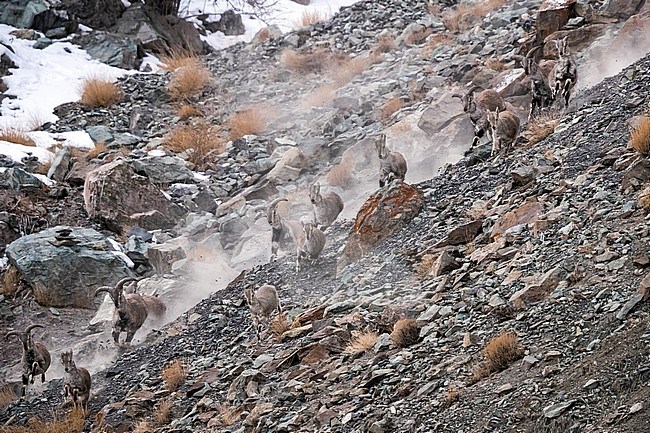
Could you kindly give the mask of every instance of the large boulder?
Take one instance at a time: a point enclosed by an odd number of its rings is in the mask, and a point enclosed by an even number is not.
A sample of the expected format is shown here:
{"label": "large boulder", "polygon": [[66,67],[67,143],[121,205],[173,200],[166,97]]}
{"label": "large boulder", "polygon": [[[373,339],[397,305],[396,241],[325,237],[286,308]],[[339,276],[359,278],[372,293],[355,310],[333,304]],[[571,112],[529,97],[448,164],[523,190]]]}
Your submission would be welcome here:
{"label": "large boulder", "polygon": [[18,190],[25,189],[35,189],[39,188],[44,184],[36,176],[18,167],[13,167],[0,171],[0,188],[5,188]]}
{"label": "large boulder", "polygon": [[601,14],[605,16],[622,19],[626,19],[639,12],[645,3],[645,0],[607,0],[601,9]]}
{"label": "large boulder", "polygon": [[151,156],[132,161],[133,167],[138,174],[146,175],[152,183],[166,183],[191,182],[194,178],[192,171],[188,169],[184,161],[180,158],[173,156]]}
{"label": "large boulder", "polygon": [[69,15],[75,18],[78,22],[94,29],[104,29],[114,25],[122,15],[126,8],[121,0],[61,0],[65,8]]}
{"label": "large boulder", "polygon": [[74,19],[70,17],[61,4],[54,6],[49,2],[45,0],[0,0],[0,23],[5,24],[19,28],[29,28],[38,30],[44,33],[56,29],[64,29],[62,37],[77,30],[77,23]]}
{"label": "large boulder", "polygon": [[227,10],[221,14],[220,20],[215,22],[205,22],[204,27],[211,32],[221,32],[228,36],[243,35],[246,29],[243,23],[241,15],[236,13],[232,10]]}
{"label": "large boulder", "polygon": [[93,306],[94,290],[101,285],[113,285],[122,278],[135,275],[129,268],[126,256],[106,237],[93,229],[58,226],[37,233],[21,237],[7,246],[6,253],[10,262],[20,273],[23,280],[31,286],[35,298],[41,305],[59,307],[77,307],[88,308]]}
{"label": "large boulder", "polygon": [[190,23],[173,15],[162,16],[150,7],[140,3],[133,3],[124,13],[112,30],[121,34],[135,36],[145,49],[156,53],[167,53],[172,52],[181,53],[185,52],[198,53],[203,53],[203,45],[197,29]]}
{"label": "large boulder", "polygon": [[359,211],[347,243],[342,254],[337,263],[337,274],[341,272],[346,266],[358,260],[368,251],[374,248],[387,238],[400,230],[420,212],[424,203],[423,194],[416,188],[406,183],[399,181],[395,181],[384,187],[368,198]]}
{"label": "large boulder", "polygon": [[539,8],[536,20],[537,33],[536,36],[536,44],[541,44],[547,36],[563,28],[568,22],[570,18],[575,17],[575,12],[576,0],[545,0]]}
{"label": "large boulder", "polygon": [[299,149],[295,147],[291,147],[283,153],[280,159],[273,169],[267,174],[267,179],[276,184],[280,184],[288,181],[297,179],[303,169],[307,167],[309,161],[306,155]]}
{"label": "large boulder", "polygon": [[117,160],[101,166],[87,174],[84,186],[84,198],[86,211],[90,217],[105,224],[110,228],[119,232],[136,225],[148,230],[173,227],[184,214],[184,210],[175,204],[157,187],[145,177],[136,174],[128,163],[123,160]]}
{"label": "large boulder", "polygon": [[82,34],[74,38],[73,42],[79,45],[84,49],[95,59],[108,65],[124,69],[139,69],[145,51],[140,47],[136,36],[120,35],[98,31]]}

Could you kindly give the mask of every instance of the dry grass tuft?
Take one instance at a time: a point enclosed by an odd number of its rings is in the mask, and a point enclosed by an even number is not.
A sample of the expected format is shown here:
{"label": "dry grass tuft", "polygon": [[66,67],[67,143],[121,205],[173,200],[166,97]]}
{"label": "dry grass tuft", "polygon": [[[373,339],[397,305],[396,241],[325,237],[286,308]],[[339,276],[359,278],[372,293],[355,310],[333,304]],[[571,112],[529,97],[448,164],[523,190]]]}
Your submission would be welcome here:
{"label": "dry grass tuft", "polygon": [[219,415],[218,424],[221,426],[228,426],[232,425],[241,419],[241,415],[244,410],[243,406],[236,406],[236,407],[225,405],[220,405],[218,408]]}
{"label": "dry grass tuft", "polygon": [[113,82],[106,78],[98,76],[91,76],[84,79],[82,86],[81,99],[82,104],[92,107],[98,107],[107,108],[121,101],[124,96],[122,89]]}
{"label": "dry grass tuft", "polygon": [[432,36],[427,39],[427,46],[433,49],[437,48],[440,45],[447,45],[452,43],[453,42],[453,38],[452,38],[446,34],[444,34],[440,33]]}
{"label": "dry grass tuft", "polygon": [[269,322],[268,329],[269,333],[275,338],[281,337],[284,333],[292,328],[292,323],[287,319],[287,315],[284,311]]}
{"label": "dry grass tuft", "polygon": [[310,26],[318,23],[327,21],[328,17],[327,14],[319,12],[320,11],[313,9],[315,10],[305,10],[301,15],[298,25],[304,27]]}
{"label": "dry grass tuft", "polygon": [[161,56],[159,60],[160,60],[162,69],[170,71],[174,71],[181,68],[191,66],[197,66],[199,63],[197,57],[193,54],[189,52],[183,51],[172,52],[172,53],[168,55]]}
{"label": "dry grass tuft", "polygon": [[154,433],[155,429],[154,428],[150,422],[145,420],[141,420],[137,422],[137,423],[134,427],[133,433]]}
{"label": "dry grass tuft", "polygon": [[406,318],[397,321],[393,327],[393,330],[390,335],[394,345],[401,348],[407,347],[416,343],[419,339],[420,330],[415,320],[410,318]]}
{"label": "dry grass tuft", "polygon": [[170,392],[174,391],[183,383],[187,376],[187,369],[179,359],[176,359],[169,365],[163,368],[162,373],[162,377],[166,387]]}
{"label": "dry grass tuft", "polygon": [[230,138],[234,140],[253,133],[254,135],[262,133],[266,127],[265,112],[259,107],[251,107],[231,115],[228,119],[228,127],[230,131]]}
{"label": "dry grass tuft", "polygon": [[453,32],[464,31],[471,28],[490,12],[504,4],[507,0],[490,0],[470,5],[466,4],[458,4],[455,9],[446,11],[441,14],[443,23],[447,29]]}
{"label": "dry grass tuft", "polygon": [[417,274],[421,277],[428,277],[434,265],[436,258],[436,256],[432,254],[424,254],[418,263],[414,264],[414,269]]}
{"label": "dry grass tuft", "polygon": [[373,47],[372,51],[376,53],[386,53],[394,51],[397,47],[394,35],[382,35],[377,38]]}
{"label": "dry grass tuft", "polygon": [[539,114],[531,119],[527,126],[526,131],[522,134],[528,141],[528,145],[533,145],[538,143],[545,139],[552,134],[553,134],[559,120],[560,116],[558,112],[553,110]]}
{"label": "dry grass tuft", "polygon": [[312,52],[300,52],[289,49],[283,52],[280,58],[280,62],[282,66],[291,71],[300,74],[317,73],[323,71],[332,60],[333,54],[331,51],[323,49],[317,49]]}
{"label": "dry grass tuft", "polygon": [[514,332],[503,332],[491,339],[482,351],[485,360],[477,365],[473,372],[472,382],[476,382],[497,372],[503,371],[514,361],[522,357],[524,352],[523,347],[519,344],[517,336]]}
{"label": "dry grass tuft", "polygon": [[86,154],[86,158],[87,160],[91,160],[98,157],[101,153],[106,151],[108,150],[104,142],[100,142],[96,143],[94,148],[89,150]]}
{"label": "dry grass tuft", "polygon": [[226,146],[226,140],[220,136],[217,128],[206,121],[200,121],[195,123],[178,127],[171,132],[170,137],[165,144],[172,151],[177,153],[186,152],[188,161],[200,168],[206,167],[209,163],[225,150]]}
{"label": "dry grass tuft", "polygon": [[427,9],[430,14],[438,17],[441,11],[440,5],[436,3],[430,3],[427,5]]}
{"label": "dry grass tuft", "polygon": [[6,425],[0,426],[0,433],[78,433],[82,431],[85,421],[85,417],[82,408],[75,408],[66,414],[63,418],[59,419],[55,416],[51,421],[43,421],[34,417],[28,420],[27,425],[23,426],[13,425]]}
{"label": "dry grass tuft", "polygon": [[646,156],[650,155],[650,116],[642,116],[639,120],[636,125],[631,131],[630,136],[629,147],[633,149],[642,156]]}
{"label": "dry grass tuft", "polygon": [[364,352],[366,352],[374,348],[374,346],[378,338],[378,334],[375,332],[363,332],[357,334],[350,342],[344,351],[344,353],[351,355],[355,355]]}
{"label": "dry grass tuft", "polygon": [[341,187],[346,187],[352,184],[357,178],[354,176],[352,167],[346,162],[342,161],[341,163],[335,166],[328,172],[327,177],[328,184],[332,186]]}
{"label": "dry grass tuft", "polygon": [[161,401],[161,402],[157,408],[154,413],[154,417],[158,425],[164,425],[168,423],[171,419],[171,410],[173,406],[173,403],[171,399],[168,398]]}
{"label": "dry grass tuft", "polygon": [[506,70],[507,68],[505,63],[499,60],[494,58],[490,58],[485,62],[485,66],[490,69],[499,72]]}
{"label": "dry grass tuft", "polygon": [[177,100],[184,99],[188,99],[201,93],[208,83],[210,78],[210,71],[203,65],[196,63],[179,68],[175,70],[171,79],[167,86],[167,90],[170,97]]}
{"label": "dry grass tuft", "polygon": [[204,115],[202,111],[192,105],[182,104],[177,110],[178,117],[182,120],[186,120],[195,117],[203,117]]}
{"label": "dry grass tuft", "polygon": [[4,141],[12,143],[19,144],[25,146],[35,147],[37,143],[27,135],[25,131],[17,128],[7,127],[2,127],[0,130],[0,141]]}
{"label": "dry grass tuft", "polygon": [[329,74],[337,85],[341,86],[346,84],[351,81],[355,77],[365,71],[372,63],[372,59],[365,57],[356,57],[353,58],[334,63],[331,68]]}
{"label": "dry grass tuft", "polygon": [[393,114],[398,111],[402,107],[402,103],[401,99],[397,96],[392,96],[380,107],[379,112],[379,119],[381,123],[385,125],[389,123]]}
{"label": "dry grass tuft", "polygon": [[47,118],[43,112],[36,110],[29,110],[26,114],[27,119],[26,122],[28,131],[40,131],[43,125],[47,122]]}
{"label": "dry grass tuft", "polygon": [[3,384],[5,385],[0,386],[0,409],[10,404],[18,399],[18,398],[12,386],[8,384]]}
{"label": "dry grass tuft", "polygon": [[2,275],[0,290],[0,294],[7,296],[11,296],[15,295],[18,291],[20,287],[21,278],[20,273],[14,266],[11,266],[7,269],[6,269]]}
{"label": "dry grass tuft", "polygon": [[266,27],[261,29],[256,33],[256,34],[252,42],[263,43],[271,39],[272,35],[271,31]]}
{"label": "dry grass tuft", "polygon": [[639,206],[647,211],[650,211],[650,186],[648,186],[641,191],[638,196],[637,202]]}

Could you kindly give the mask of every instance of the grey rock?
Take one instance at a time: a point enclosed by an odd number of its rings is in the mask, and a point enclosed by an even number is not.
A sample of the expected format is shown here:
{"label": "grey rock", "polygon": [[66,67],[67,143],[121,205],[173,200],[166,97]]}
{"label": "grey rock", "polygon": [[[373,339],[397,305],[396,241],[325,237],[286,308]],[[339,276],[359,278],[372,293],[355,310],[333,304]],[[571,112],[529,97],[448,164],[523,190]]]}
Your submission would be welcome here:
{"label": "grey rock", "polygon": [[558,403],[548,406],[543,409],[543,413],[546,418],[555,418],[559,416],[572,406],[575,402],[575,400],[571,400],[564,402]]}
{"label": "grey rock", "polygon": [[136,37],[110,33],[95,31],[90,33],[77,36],[73,41],[86,50],[94,59],[111,66],[126,69],[138,69],[142,61],[143,51],[138,45],[138,41]]}
{"label": "grey rock", "polygon": [[40,188],[43,184],[38,178],[18,167],[7,168],[4,172],[0,172],[0,187],[3,187],[16,190]]}
{"label": "grey rock", "polygon": [[619,320],[624,320],[629,313],[637,304],[643,300],[643,294],[635,294],[627,301],[619,311],[615,317]]}
{"label": "grey rock", "polygon": [[50,38],[44,37],[40,37],[42,38],[38,38],[34,45],[32,47],[35,49],[43,49],[51,45],[53,42]]}
{"label": "grey rock", "polygon": [[57,152],[48,171],[47,176],[55,181],[60,182],[64,180],[69,172],[72,165],[72,156],[68,148],[63,148]]}
{"label": "grey rock", "polygon": [[134,160],[132,165],[136,173],[146,175],[151,182],[156,184],[163,183],[187,182],[193,180],[193,173],[187,167],[184,161],[180,158],[173,156],[152,156]]}
{"label": "grey rock", "polygon": [[95,144],[100,143],[108,144],[114,141],[113,130],[107,126],[99,125],[97,126],[91,126],[86,128],[86,131],[89,135]]}

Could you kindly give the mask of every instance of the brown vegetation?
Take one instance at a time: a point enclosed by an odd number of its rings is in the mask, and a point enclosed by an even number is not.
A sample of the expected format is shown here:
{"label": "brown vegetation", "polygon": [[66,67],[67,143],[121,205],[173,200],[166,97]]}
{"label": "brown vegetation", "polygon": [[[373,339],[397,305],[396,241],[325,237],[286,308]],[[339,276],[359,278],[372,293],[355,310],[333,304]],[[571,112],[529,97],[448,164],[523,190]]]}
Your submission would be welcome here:
{"label": "brown vegetation", "polygon": [[477,365],[473,372],[470,382],[476,382],[494,373],[504,370],[514,361],[522,357],[524,352],[523,347],[519,344],[517,336],[514,332],[503,332],[491,339],[488,343],[482,350],[485,360]]}
{"label": "brown vegetation", "polygon": [[228,119],[228,126],[230,133],[230,138],[234,140],[250,134],[259,134],[264,131],[266,126],[265,114],[261,107],[251,107],[231,115]]}
{"label": "brown vegetation", "polygon": [[46,117],[42,112],[35,110],[29,110],[26,114],[27,119],[26,122],[28,131],[40,131],[43,125],[47,122]]}
{"label": "brown vegetation", "polygon": [[443,403],[445,407],[448,407],[452,405],[459,400],[461,396],[461,392],[459,388],[455,386],[451,385],[447,390]]}
{"label": "brown vegetation", "polygon": [[199,64],[197,57],[193,54],[189,52],[183,51],[173,51],[168,55],[160,56],[161,66],[162,69],[170,71],[174,71],[182,67],[195,66]]}
{"label": "brown vegetation", "polygon": [[410,318],[406,318],[397,321],[393,327],[393,330],[390,335],[391,340],[396,347],[404,348],[416,343],[419,339],[419,334],[420,330],[415,320]]}
{"label": "brown vegetation", "polygon": [[192,124],[179,126],[171,132],[169,139],[165,143],[168,148],[177,153],[186,152],[188,161],[200,168],[204,168],[214,159],[226,149],[226,141],[220,136],[217,128],[206,121],[200,121]]}
{"label": "brown vegetation", "polygon": [[650,155],[650,116],[642,116],[631,131],[630,136],[629,146],[642,156],[646,156]]}
{"label": "brown vegetation", "polygon": [[221,426],[229,426],[233,424],[241,419],[241,415],[244,410],[243,406],[234,406],[221,405],[218,409],[219,415],[218,424]]}
{"label": "brown vegetation", "polygon": [[77,407],[68,413],[63,418],[59,419],[55,416],[53,420],[49,421],[45,421],[35,418],[30,418],[26,426],[12,425],[4,425],[0,427],[0,433],[78,433],[82,431],[85,420],[83,409]]}
{"label": "brown vegetation", "polygon": [[537,115],[528,122],[527,128],[522,135],[528,140],[528,145],[533,145],[538,143],[545,139],[553,133],[560,117],[558,111],[552,110]]}
{"label": "brown vegetation", "polygon": [[2,275],[0,290],[0,294],[7,296],[12,296],[16,294],[20,287],[20,283],[21,279],[19,271],[13,266],[11,266],[7,269],[6,269]]}
{"label": "brown vegetation", "polygon": [[353,337],[344,351],[345,354],[355,355],[364,352],[366,352],[374,348],[374,346],[377,341],[378,337],[378,333],[370,331],[372,332],[362,332]]}
{"label": "brown vegetation", "polygon": [[425,28],[420,30],[409,33],[403,41],[408,45],[416,45],[422,43],[433,31],[429,28]]}
{"label": "brown vegetation", "polygon": [[432,254],[424,254],[418,263],[414,264],[414,269],[417,274],[421,277],[425,277],[429,276],[435,262],[436,257]]}
{"label": "brown vegetation", "polygon": [[179,359],[176,359],[169,365],[163,368],[162,373],[162,377],[166,387],[168,391],[172,392],[176,390],[183,383],[187,376],[187,369]]}
{"label": "brown vegetation", "polygon": [[333,54],[331,51],[323,49],[317,49],[311,52],[300,52],[290,49],[286,49],[282,54],[280,58],[280,62],[282,66],[291,71],[296,73],[303,74],[322,72],[333,59]]}
{"label": "brown vegetation", "polygon": [[335,98],[336,94],[337,86],[333,85],[324,85],[317,88],[313,91],[305,96],[303,100],[303,105],[306,107],[319,107],[324,106]]}
{"label": "brown vegetation", "polygon": [[330,75],[335,82],[340,86],[344,85],[351,81],[355,77],[364,71],[372,64],[372,60],[367,57],[356,57],[333,63],[330,70]]}
{"label": "brown vegetation", "polygon": [[380,107],[379,112],[379,119],[381,123],[385,125],[389,123],[391,118],[394,113],[398,111],[402,107],[402,103],[401,99],[397,96],[392,96]]}
{"label": "brown vegetation", "polygon": [[172,99],[188,99],[200,93],[208,84],[210,77],[210,72],[205,66],[195,63],[180,68],[174,71],[173,75],[167,86],[168,93]]}
{"label": "brown vegetation", "polygon": [[441,16],[443,23],[447,29],[453,32],[468,30],[481,20],[485,15],[494,10],[505,3],[506,0],[489,0],[474,4],[458,4],[455,9],[449,10],[442,13]]}
{"label": "brown vegetation", "polygon": [[18,399],[18,398],[12,386],[8,384],[0,386],[0,409],[10,404]]}
{"label": "brown vegetation", "polygon": [[503,71],[507,69],[507,67],[505,63],[499,60],[494,58],[490,58],[485,62],[485,66],[490,69],[499,72]]}
{"label": "brown vegetation", "polygon": [[141,420],[136,423],[134,427],[133,433],[154,433],[154,428],[150,422],[145,420]]}
{"label": "brown vegetation", "polygon": [[23,130],[17,128],[7,127],[2,127],[0,130],[0,141],[4,141],[8,142],[32,147],[36,146],[34,140],[29,137]]}
{"label": "brown vegetation", "polygon": [[199,110],[199,109],[192,105],[185,104],[181,104],[179,108],[177,109],[177,113],[178,117],[182,120],[186,120],[193,117],[203,117],[203,112]]}
{"label": "brown vegetation", "polygon": [[164,425],[168,423],[171,419],[171,410],[173,406],[173,403],[171,399],[168,398],[161,401],[154,413],[154,417],[156,421],[159,425]]}
{"label": "brown vegetation", "polygon": [[82,93],[81,100],[82,104],[92,107],[98,107],[107,108],[123,100],[124,94],[120,87],[107,78],[96,76],[92,76],[84,79],[82,86]]}
{"label": "brown vegetation", "polygon": [[342,161],[339,164],[331,168],[327,175],[327,180],[329,185],[334,186],[341,187],[345,187],[351,185],[356,178],[355,177],[352,169],[349,163]]}
{"label": "brown vegetation", "polygon": [[299,26],[305,27],[310,26],[317,23],[323,22],[327,20],[327,15],[316,10],[305,10],[301,15],[299,23]]}

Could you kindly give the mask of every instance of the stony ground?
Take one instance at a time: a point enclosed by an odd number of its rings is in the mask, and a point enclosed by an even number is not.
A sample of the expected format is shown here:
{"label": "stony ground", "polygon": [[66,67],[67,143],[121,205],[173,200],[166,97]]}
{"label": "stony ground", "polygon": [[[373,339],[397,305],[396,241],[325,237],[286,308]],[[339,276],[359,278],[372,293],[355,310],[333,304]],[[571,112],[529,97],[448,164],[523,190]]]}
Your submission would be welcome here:
{"label": "stony ground", "polygon": [[[646,57],[618,75],[578,95],[549,138],[531,146],[521,144],[509,155],[477,162],[478,150],[431,180],[415,185],[424,193],[424,209],[405,228],[357,262],[337,273],[337,263],[353,223],[340,221],[328,230],[328,244],[317,265],[295,272],[293,253],[248,271],[161,330],[151,333],[145,343],[123,352],[113,366],[95,374],[87,431],[137,431],[328,432],[642,432],[650,429],[650,346],[648,260],[648,212],[637,204],[638,191],[648,178],[648,163],[626,147],[629,135],[626,120],[649,110],[650,57]],[[246,287],[275,283],[292,324],[280,337],[267,334],[257,343],[241,293]],[[0,410],[0,422],[23,423],[33,414],[45,414],[61,402],[61,381],[53,379],[41,395]],[[515,332],[520,346],[502,371],[480,375],[485,358],[484,347],[503,331]],[[417,341],[399,348],[390,334],[397,319],[413,318],[419,332]],[[168,389],[161,372],[176,359],[185,365],[187,376],[177,389]],[[377,340],[356,351],[350,343],[357,335],[375,333]],[[157,422],[156,414],[164,400],[172,402],[170,419]],[[55,128],[67,128],[66,122],[80,116],[70,116]],[[165,80],[148,84],[153,93]],[[310,37],[320,38],[318,29]]]}

